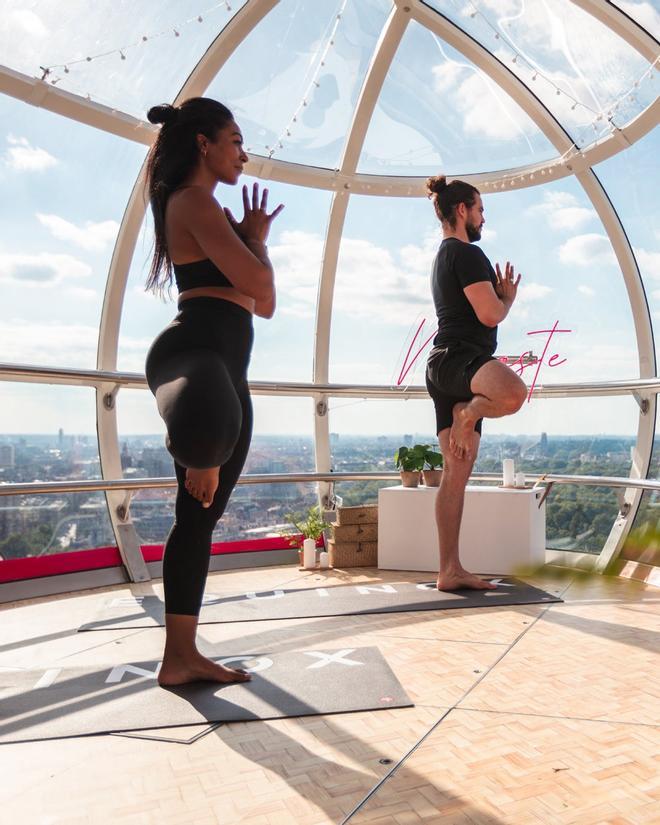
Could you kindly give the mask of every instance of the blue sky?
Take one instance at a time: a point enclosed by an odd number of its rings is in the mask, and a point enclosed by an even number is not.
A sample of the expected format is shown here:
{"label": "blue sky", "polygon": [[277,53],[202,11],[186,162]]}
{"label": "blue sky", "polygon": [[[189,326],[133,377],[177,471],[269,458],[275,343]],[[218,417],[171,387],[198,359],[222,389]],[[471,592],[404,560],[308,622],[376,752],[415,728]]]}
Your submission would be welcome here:
{"label": "blue sky", "polygon": [[[93,368],[104,285],[119,222],[147,149],[5,97],[0,99],[0,182],[5,196],[0,204],[0,277],[3,293],[0,329],[1,361]],[[568,179],[528,189],[484,196],[487,226],[481,246],[493,262],[511,260],[523,275],[518,303],[500,330],[500,354],[541,353],[544,341],[527,333],[558,323],[572,332],[555,337],[561,367],[543,369],[538,380],[549,383],[637,377],[636,339],[625,288],[606,233],[576,179]],[[487,169],[549,157],[545,138],[467,62],[416,24],[407,32],[379,101],[359,167],[366,171],[419,174]],[[351,197],[336,278],[330,356],[331,382],[394,384],[413,331],[425,320],[426,339],[434,327],[428,275],[441,233],[430,203],[423,198]],[[273,321],[257,320],[252,379],[311,381],[316,294],[331,194],[278,183],[271,185],[271,204],[284,201],[286,208],[274,226],[269,245],[276,270],[280,306]],[[248,145],[258,150],[285,128],[314,69],[336,7],[313,17],[314,4],[286,0],[228,64],[209,90],[234,108]],[[320,78],[324,81],[279,156],[291,161],[335,164],[370,55],[390,6],[385,0],[347,3],[346,19]],[[127,51],[127,60],[95,61],[63,75],[61,82],[136,115],[176,90],[204,48],[214,24],[229,16],[218,8],[203,24],[189,23],[184,36]],[[660,213],[655,192],[660,141],[657,131],[595,169],[619,214],[636,254],[655,324],[660,316]],[[589,31],[561,44],[560,29],[552,30],[562,60],[553,65],[537,35],[542,20],[533,12],[509,25],[554,82],[563,82],[586,103],[573,114],[575,135],[585,133],[588,105],[613,103],[644,64],[623,48],[586,60]],[[109,11],[105,23],[97,16],[65,39],[54,3],[9,3],[7,19],[27,45],[20,50],[7,41],[9,64],[24,72],[130,41],[139,29]],[[94,406],[92,390],[6,383],[1,387],[0,432],[94,431]],[[634,433],[638,409],[631,399],[544,401],[535,399],[515,418],[488,423],[489,432]],[[119,344],[119,369],[142,372],[147,346],[175,309],[142,291],[151,241],[148,224],[135,254],[126,293]],[[331,403],[330,428],[338,432],[432,432],[431,402],[336,400]],[[257,432],[312,433],[311,399],[255,399]],[[120,433],[158,432],[162,428],[148,392],[120,392]],[[476,18],[460,18],[476,37],[513,4],[482,1]],[[165,4],[156,30],[196,14],[199,4]],[[649,3],[621,3],[652,27],[660,17]],[[218,200],[240,213],[240,189],[219,190]],[[266,41],[273,45],[274,61],[253,62]],[[646,80],[639,101],[620,106],[642,106],[652,93],[652,82]],[[422,384],[422,356],[406,380]],[[86,6],[74,3],[66,12],[84,18]],[[456,16],[460,4],[438,3],[437,7]],[[554,25],[564,0],[552,0]],[[609,77],[614,60],[621,76]]]}

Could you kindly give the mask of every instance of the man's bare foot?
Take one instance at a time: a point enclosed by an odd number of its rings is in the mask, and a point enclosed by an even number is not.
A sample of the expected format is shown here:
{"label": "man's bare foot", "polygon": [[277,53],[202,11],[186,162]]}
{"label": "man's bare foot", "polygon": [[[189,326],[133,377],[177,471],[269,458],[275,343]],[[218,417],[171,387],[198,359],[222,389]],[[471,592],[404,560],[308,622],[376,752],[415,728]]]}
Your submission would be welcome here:
{"label": "man's bare foot", "polygon": [[219,477],[220,467],[205,469],[199,469],[187,468],[186,475],[185,487],[189,494],[202,503],[202,506],[206,508],[210,507],[219,484]]}
{"label": "man's bare foot", "polygon": [[449,445],[451,452],[458,458],[467,460],[473,457],[471,452],[475,422],[466,414],[467,402],[459,402],[453,406],[453,422],[450,430]]}
{"label": "man's bare foot", "polygon": [[239,668],[230,668],[216,663],[198,653],[195,657],[183,659],[175,657],[166,657],[163,661],[158,676],[158,683],[162,686],[172,686],[185,684],[198,681],[209,681],[223,683],[229,683],[246,682],[251,680],[251,675]]}
{"label": "man's bare foot", "polygon": [[461,589],[488,590],[496,589],[496,585],[484,580],[479,577],[464,570],[452,572],[439,574],[437,580],[437,589],[441,591],[449,591]]}

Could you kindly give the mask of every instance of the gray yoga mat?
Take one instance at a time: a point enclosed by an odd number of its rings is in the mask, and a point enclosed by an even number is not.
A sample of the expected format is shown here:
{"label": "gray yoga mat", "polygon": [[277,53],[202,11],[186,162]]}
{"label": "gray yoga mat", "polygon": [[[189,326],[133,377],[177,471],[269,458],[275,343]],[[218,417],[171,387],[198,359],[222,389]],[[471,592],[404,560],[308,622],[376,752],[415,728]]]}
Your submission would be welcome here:
{"label": "gray yoga mat", "polygon": [[[553,602],[562,601],[559,597],[514,578],[493,577],[492,581],[498,583],[495,591],[458,590],[450,592],[436,590],[434,582],[394,582],[369,585],[344,585],[258,592],[238,592],[234,594],[206,594],[200,616],[200,624],[383,613],[420,611]],[[103,605],[94,620],[81,626],[78,630],[85,631],[164,626],[164,605],[156,595],[132,598],[110,598]]]}
{"label": "gray yoga mat", "polygon": [[377,647],[332,649],[218,656],[216,660],[252,671],[252,682],[240,684],[222,685],[206,682],[165,689],[159,687],[156,680],[158,661],[92,668],[50,668],[42,670],[19,670],[0,674],[0,744],[16,742],[219,722],[230,722],[337,713],[412,706],[411,701]]}

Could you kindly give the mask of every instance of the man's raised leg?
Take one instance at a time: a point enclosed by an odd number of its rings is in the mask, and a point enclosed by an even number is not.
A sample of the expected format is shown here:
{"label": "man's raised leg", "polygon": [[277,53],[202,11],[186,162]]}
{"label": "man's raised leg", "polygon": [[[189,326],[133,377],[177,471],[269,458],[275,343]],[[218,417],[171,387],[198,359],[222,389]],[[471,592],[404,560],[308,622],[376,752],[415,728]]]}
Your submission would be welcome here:
{"label": "man's raised leg", "polygon": [[496,589],[494,585],[465,570],[460,563],[459,554],[459,535],[464,503],[465,490],[478,450],[480,435],[473,430],[467,445],[473,458],[458,458],[449,450],[450,428],[446,428],[439,433],[440,448],[444,458],[444,464],[441,483],[437,494],[435,511],[439,542],[440,560],[437,584],[438,590],[454,590],[463,588],[478,589]]}
{"label": "man's raised leg", "polygon": [[453,411],[453,421],[449,435],[447,456],[450,453],[459,458],[475,460],[477,452],[471,453],[471,443],[475,424],[481,418],[497,418],[515,413],[521,408],[527,395],[527,387],[511,368],[496,360],[491,360],[479,368],[473,377],[470,386],[471,392],[475,394],[470,401],[456,404]]}

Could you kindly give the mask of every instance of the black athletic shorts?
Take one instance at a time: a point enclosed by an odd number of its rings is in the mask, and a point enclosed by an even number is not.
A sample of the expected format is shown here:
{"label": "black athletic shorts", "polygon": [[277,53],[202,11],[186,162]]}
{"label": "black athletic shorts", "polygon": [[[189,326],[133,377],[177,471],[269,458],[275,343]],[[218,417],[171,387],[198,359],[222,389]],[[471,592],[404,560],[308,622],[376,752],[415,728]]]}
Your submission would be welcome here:
{"label": "black athletic shorts", "polygon": [[[474,345],[456,341],[433,347],[429,355],[426,372],[426,386],[435,406],[436,418],[436,430],[438,434],[444,429],[451,427],[453,419],[453,408],[456,403],[471,400],[474,395],[470,387],[472,379],[478,370],[485,364],[494,359],[490,352]],[[475,431],[481,434],[482,418],[475,423]]]}

